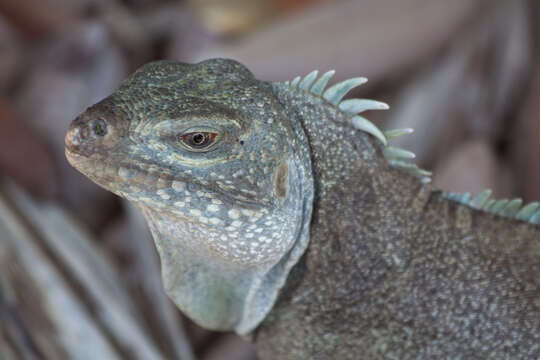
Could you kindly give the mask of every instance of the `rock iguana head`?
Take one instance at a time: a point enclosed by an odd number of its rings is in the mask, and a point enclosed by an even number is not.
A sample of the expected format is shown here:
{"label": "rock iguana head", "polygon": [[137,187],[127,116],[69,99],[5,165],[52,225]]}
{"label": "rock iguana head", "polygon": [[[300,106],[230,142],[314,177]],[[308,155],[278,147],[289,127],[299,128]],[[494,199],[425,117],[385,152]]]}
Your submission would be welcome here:
{"label": "rock iguana head", "polygon": [[205,327],[246,333],[254,328],[270,309],[291,268],[298,260],[307,245],[313,188],[307,141],[301,127],[287,118],[269,83],[256,80],[245,67],[231,60],[215,59],[192,65],[167,61],[156,62],[145,65],[124,81],[115,93],[91,107],[73,121],[66,135],[66,156],[72,165],[102,187],[135,203],[142,211],[148,221],[161,258],[164,284],[173,301],[190,317]]}

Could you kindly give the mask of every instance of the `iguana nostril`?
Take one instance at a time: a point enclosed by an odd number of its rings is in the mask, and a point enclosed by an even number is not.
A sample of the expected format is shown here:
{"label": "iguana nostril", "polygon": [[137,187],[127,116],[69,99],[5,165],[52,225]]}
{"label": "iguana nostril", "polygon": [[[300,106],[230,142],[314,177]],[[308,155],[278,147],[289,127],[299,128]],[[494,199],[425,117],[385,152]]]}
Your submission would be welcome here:
{"label": "iguana nostril", "polygon": [[103,119],[97,119],[91,125],[93,133],[97,136],[102,137],[106,135],[107,133],[107,125]]}
{"label": "iguana nostril", "polygon": [[98,119],[87,121],[79,118],[72,122],[66,134],[65,141],[67,149],[80,155],[88,156],[95,152],[102,142],[107,132],[107,125],[104,120]]}

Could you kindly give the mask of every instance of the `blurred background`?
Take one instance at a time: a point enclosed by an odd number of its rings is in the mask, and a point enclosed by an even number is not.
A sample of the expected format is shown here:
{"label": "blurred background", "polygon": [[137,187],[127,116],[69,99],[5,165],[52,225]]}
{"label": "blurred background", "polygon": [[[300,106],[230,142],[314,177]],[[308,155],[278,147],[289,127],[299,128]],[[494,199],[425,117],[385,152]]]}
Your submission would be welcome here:
{"label": "blurred background", "polygon": [[337,70],[333,82],[356,76],[367,76],[371,81],[350,96],[372,98],[390,103],[390,111],[369,113],[368,117],[383,129],[414,127],[416,133],[395,140],[394,145],[416,152],[418,165],[434,172],[434,184],[444,190],[476,193],[490,187],[497,197],[522,197],[527,201],[540,200],[540,124],[539,1],[533,0],[73,0],[0,0],[0,359],[220,359],[255,360],[254,347],[236,335],[203,330],[182,316],[163,293],[159,272],[159,261],[144,223],[137,211],[110,193],[105,192],[68,166],[64,156],[64,135],[70,121],[89,106],[110,94],[127,75],[146,62],[164,58],[192,62],[216,56],[235,58],[249,67],[260,80],[286,80],[315,70]]}

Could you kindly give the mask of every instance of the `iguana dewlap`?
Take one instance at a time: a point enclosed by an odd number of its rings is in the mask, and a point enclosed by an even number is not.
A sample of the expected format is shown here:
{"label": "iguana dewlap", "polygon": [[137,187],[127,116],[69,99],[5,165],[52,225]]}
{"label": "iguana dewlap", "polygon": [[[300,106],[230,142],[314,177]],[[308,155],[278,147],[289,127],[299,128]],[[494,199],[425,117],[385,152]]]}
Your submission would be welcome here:
{"label": "iguana dewlap", "polygon": [[145,215],[160,254],[164,284],[169,296],[184,312],[203,327],[253,334],[261,358],[323,359],[432,358],[540,358],[540,226],[540,213],[537,202],[521,208],[521,201],[489,201],[487,192],[473,198],[431,190],[428,173],[405,161],[414,154],[387,146],[387,139],[410,131],[382,132],[357,113],[387,107],[373,100],[341,100],[351,88],[366,81],[356,77],[325,89],[333,71],[318,77],[317,71],[283,84],[256,80],[246,68],[233,60],[216,59],[194,64],[165,61],[146,64],[123,83],[117,91],[76,118],[66,134],[66,155],[71,164],[99,185],[135,203]]}

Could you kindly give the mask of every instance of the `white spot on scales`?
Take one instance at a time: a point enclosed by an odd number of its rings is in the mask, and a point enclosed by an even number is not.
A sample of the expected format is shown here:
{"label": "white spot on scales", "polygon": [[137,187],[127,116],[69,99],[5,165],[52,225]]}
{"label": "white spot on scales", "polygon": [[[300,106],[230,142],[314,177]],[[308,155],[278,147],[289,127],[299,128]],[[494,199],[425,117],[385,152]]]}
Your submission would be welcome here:
{"label": "white spot on scales", "polygon": [[184,191],[185,189],[185,183],[180,181],[173,181],[173,182],[171,186],[175,191],[180,192]]}
{"label": "white spot on scales", "polygon": [[118,176],[119,176],[124,179],[129,179],[132,175],[132,171],[123,167],[120,167],[118,170]]}
{"label": "white spot on scales", "polygon": [[232,209],[228,211],[228,216],[232,219],[236,219],[240,218],[240,212],[236,209]]}
{"label": "white spot on scales", "polygon": [[156,192],[158,196],[159,196],[163,199],[165,200],[169,200],[171,197],[170,195],[166,193],[163,189],[161,189]]}

